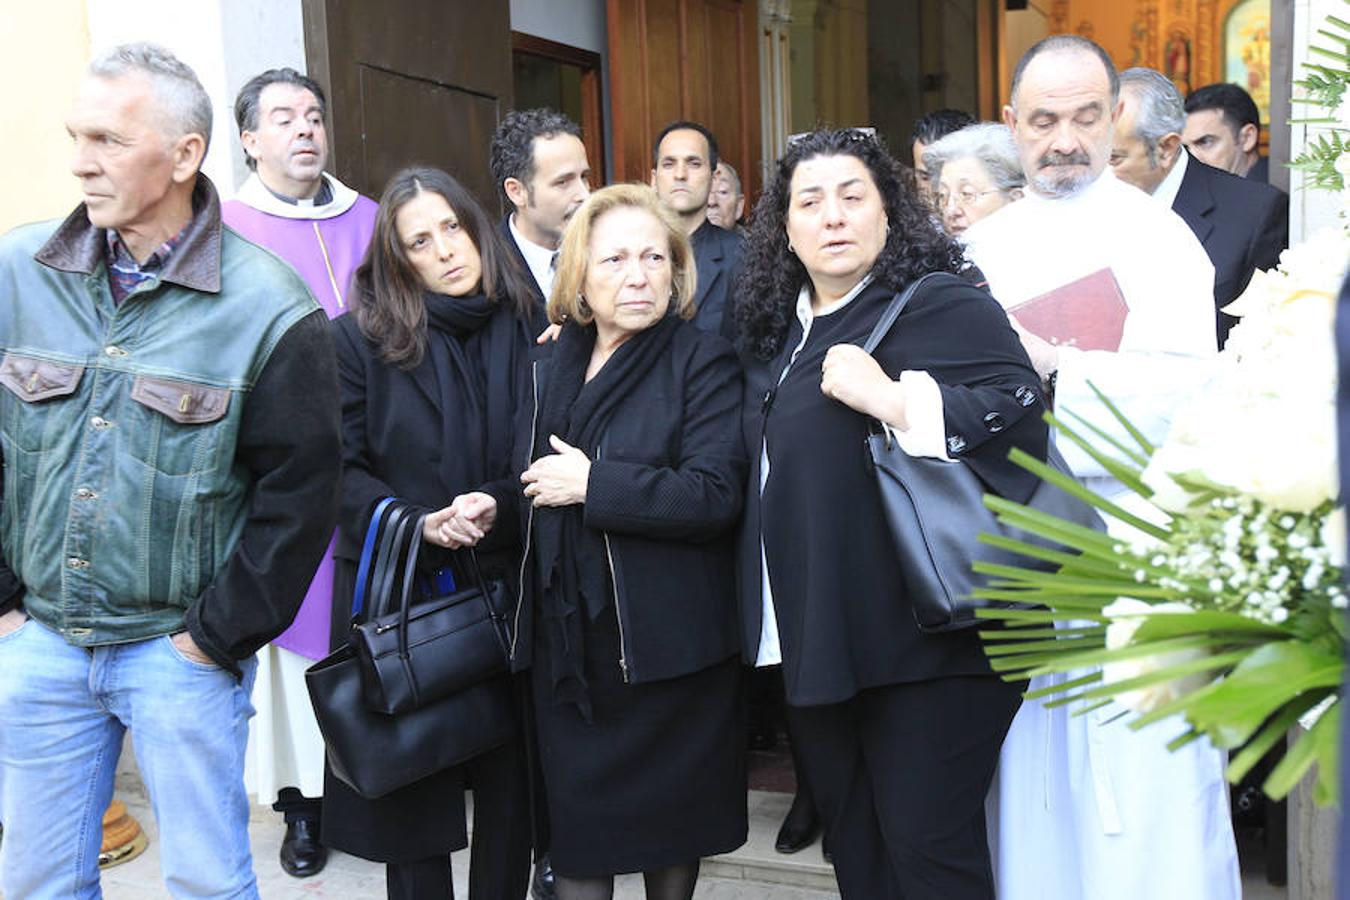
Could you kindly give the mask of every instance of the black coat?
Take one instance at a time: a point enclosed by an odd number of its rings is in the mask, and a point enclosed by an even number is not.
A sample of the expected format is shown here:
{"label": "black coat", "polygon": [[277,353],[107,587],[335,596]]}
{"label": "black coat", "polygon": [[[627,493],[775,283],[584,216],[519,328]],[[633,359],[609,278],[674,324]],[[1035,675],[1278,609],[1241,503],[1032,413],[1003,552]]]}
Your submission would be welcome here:
{"label": "black coat", "polygon": [[[901,576],[865,448],[866,418],[820,393],[821,363],[830,346],[844,341],[861,345],[892,297],[890,289],[872,283],[844,308],[814,321],[809,338],[783,382],[766,395],[787,354],[768,367],[752,368],[743,417],[743,438],[752,462],[739,555],[741,618],[744,660],[753,664],[759,647],[763,613],[761,540],[770,569],[788,702],[795,706],[839,703],[870,687],[944,677],[989,674],[987,661],[974,629],[935,635],[920,633],[901,587]],[[892,379],[906,370],[929,371],[942,394],[948,455],[973,471],[991,492],[1020,501],[1028,499],[1038,480],[1006,459],[1014,445],[1044,459],[1047,437],[1039,382],[1003,310],[986,291],[952,277],[927,285],[910,302],[874,355]],[[767,443],[770,466],[765,490],[760,492],[761,447]],[[802,338],[795,316],[785,347],[790,351]]]}
{"label": "black coat", "polygon": [[[740,513],[746,467],[738,428],[742,390],[740,366],[728,342],[684,323],[673,336],[667,358],[657,363],[616,409],[603,432],[598,457],[592,460],[584,512],[585,527],[603,532],[608,539],[629,677],[632,683],[656,681],[696,672],[737,654],[733,527]],[[531,665],[534,578],[527,577],[516,616],[515,667],[519,670]],[[518,433],[516,466],[522,471],[529,466],[534,409]],[[550,368],[547,357],[535,362],[535,397],[543,397]],[[522,502],[522,515],[528,532],[530,507]]]}
{"label": "black coat", "polygon": [[[1172,208],[1189,226],[1201,243],[1215,268],[1215,304],[1220,309],[1238,297],[1246,287],[1255,269],[1272,269],[1278,262],[1279,254],[1288,246],[1288,199],[1281,191],[1261,181],[1239,177],[1204,164],[1191,155]],[[1223,345],[1229,331],[1238,319],[1218,312],[1216,323],[1219,345]]]}
{"label": "black coat", "polygon": [[705,331],[717,332],[731,339],[732,330],[731,296],[734,283],[739,274],[745,240],[738,232],[721,228],[705,220],[690,238],[694,254],[697,276],[697,287],[695,299],[696,314],[693,320],[694,324]]}
{"label": "black coat", "polygon": [[[478,488],[497,494],[514,477],[502,465],[500,482],[483,485],[443,484],[437,462],[445,451],[442,406],[429,355],[408,371],[385,363],[360,331],[354,316],[347,313],[332,321],[342,399],[344,464],[334,582],[334,644],[343,643],[350,629],[348,615],[362,539],[373,508],[381,498],[392,495],[428,510],[443,508],[457,495]],[[339,849],[379,861],[406,861],[444,855],[466,843],[463,791],[466,786],[466,765],[443,771],[375,800],[366,800],[330,776],[325,779],[324,840]],[[518,538],[512,516],[501,517],[479,546],[479,559],[486,577],[514,578]],[[515,330],[522,348],[519,378],[523,388],[530,330],[504,306],[482,328]],[[431,568],[451,562],[439,548],[424,546],[423,558]]]}

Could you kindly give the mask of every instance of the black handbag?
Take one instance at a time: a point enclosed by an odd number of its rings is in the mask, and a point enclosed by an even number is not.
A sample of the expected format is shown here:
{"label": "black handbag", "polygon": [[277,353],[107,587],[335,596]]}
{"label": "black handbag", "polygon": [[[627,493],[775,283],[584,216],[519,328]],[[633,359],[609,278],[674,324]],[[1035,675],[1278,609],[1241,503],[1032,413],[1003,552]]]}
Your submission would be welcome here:
{"label": "black handbag", "polygon": [[509,671],[509,648],[504,624],[508,590],[502,580],[485,581],[472,548],[465,555],[475,586],[412,604],[416,564],[421,543],[419,518],[407,552],[398,607],[393,610],[394,594],[392,588],[374,596],[371,617],[354,627],[352,639],[361,662],[365,703],[373,711],[391,714],[407,711]]}
{"label": "black handbag", "polygon": [[[361,664],[354,645],[348,644],[306,670],[306,681],[316,719],[325,742],[328,763],[335,776],[365,798],[374,799],[470,759],[509,741],[518,731],[518,721],[511,683],[508,677],[492,677],[403,713],[391,715],[375,711],[366,706]],[[392,585],[397,563],[397,547],[411,528],[415,539],[421,534],[421,518],[388,497],[379,504],[368,529],[357,576],[358,589],[367,584]]]}
{"label": "black handbag", "polygon": [[[972,597],[972,591],[987,584],[988,578],[973,571],[976,561],[1052,570],[1056,564],[1033,559],[977,541],[977,536],[983,531],[1070,552],[1067,548],[999,522],[983,501],[987,488],[963,462],[909,456],[878,421],[871,420],[866,444],[901,567],[904,593],[909,600],[921,632],[945,632],[977,625],[975,610],[981,607],[1027,608],[1032,605],[1006,601],[990,601]],[[1104,523],[1090,505],[1050,482],[1040,481],[1026,505],[1089,528],[1105,530]],[[912,282],[904,292],[895,296],[862,347],[871,355],[921,285],[940,273],[932,273]],[[1047,463],[1059,471],[1072,474],[1052,441],[1048,447]]]}

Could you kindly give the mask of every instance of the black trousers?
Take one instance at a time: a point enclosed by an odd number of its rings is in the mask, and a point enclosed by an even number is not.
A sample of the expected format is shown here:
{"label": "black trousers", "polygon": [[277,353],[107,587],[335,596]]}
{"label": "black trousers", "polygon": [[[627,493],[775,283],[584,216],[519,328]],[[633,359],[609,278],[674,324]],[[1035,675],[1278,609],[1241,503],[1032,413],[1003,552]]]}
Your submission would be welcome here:
{"label": "black trousers", "polygon": [[[532,839],[523,741],[516,741],[464,763],[467,786],[474,791],[473,830],[470,847],[469,900],[497,900],[501,898],[523,898],[526,894],[530,875]],[[387,900],[447,900],[454,896],[449,855],[386,865]]]}
{"label": "black trousers", "polygon": [[811,707],[787,707],[789,731],[826,830],[842,898],[860,900],[990,900],[995,896],[983,805],[994,774],[1001,745],[1019,704],[1024,683],[1008,684],[992,676],[955,677],[869,689],[842,703]]}

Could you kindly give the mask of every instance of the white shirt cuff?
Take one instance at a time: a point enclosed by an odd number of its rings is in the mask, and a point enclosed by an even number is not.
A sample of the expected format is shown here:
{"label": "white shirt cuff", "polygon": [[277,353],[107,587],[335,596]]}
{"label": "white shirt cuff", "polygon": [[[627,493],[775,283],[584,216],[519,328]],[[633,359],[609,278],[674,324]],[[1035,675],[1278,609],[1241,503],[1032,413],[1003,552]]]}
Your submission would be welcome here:
{"label": "white shirt cuff", "polygon": [[946,448],[945,415],[941,393],[937,383],[926,371],[907,370],[901,373],[899,380],[905,395],[905,411],[908,427],[902,430],[884,422],[883,426],[891,437],[910,457],[923,457],[951,461]]}

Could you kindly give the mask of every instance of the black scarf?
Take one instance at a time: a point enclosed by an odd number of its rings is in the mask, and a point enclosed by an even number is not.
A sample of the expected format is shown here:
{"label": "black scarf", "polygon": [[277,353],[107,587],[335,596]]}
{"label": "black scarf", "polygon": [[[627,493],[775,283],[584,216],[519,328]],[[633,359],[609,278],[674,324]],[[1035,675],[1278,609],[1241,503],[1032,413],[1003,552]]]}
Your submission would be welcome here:
{"label": "black scarf", "polygon": [[440,477],[446,488],[456,494],[508,475],[514,420],[530,339],[523,324],[505,306],[478,294],[458,298],[427,292],[424,296],[428,322],[426,355],[435,378],[441,408],[442,446],[448,450],[440,455]]}
{"label": "black scarf", "polygon": [[[585,654],[582,612],[593,622],[609,604],[608,563],[603,533],[585,527],[583,505],[541,507],[535,511],[535,550],[541,586],[539,609],[543,623],[543,638],[548,644],[555,703],[575,703],[589,722],[591,711],[584,668]],[[680,320],[667,316],[623,343],[588,383],[584,378],[596,341],[596,327],[565,323],[554,347],[548,378],[540,404],[540,413],[531,460],[553,453],[548,436],[556,435],[594,460],[603,456],[603,436],[613,412],[667,352]]]}

